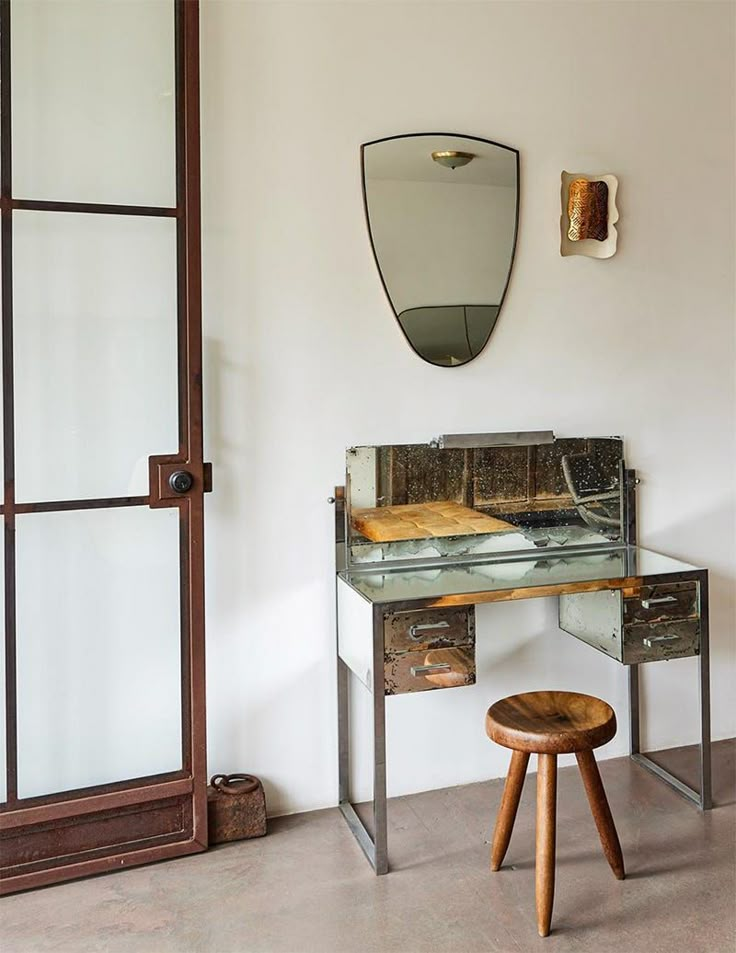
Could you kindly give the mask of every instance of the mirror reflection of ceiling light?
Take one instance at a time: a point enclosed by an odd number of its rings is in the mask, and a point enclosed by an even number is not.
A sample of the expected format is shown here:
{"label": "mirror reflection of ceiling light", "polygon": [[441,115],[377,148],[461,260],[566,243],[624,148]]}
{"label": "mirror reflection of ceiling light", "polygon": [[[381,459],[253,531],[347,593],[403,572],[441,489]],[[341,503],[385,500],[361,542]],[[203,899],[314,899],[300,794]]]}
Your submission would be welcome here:
{"label": "mirror reflection of ceiling light", "polygon": [[444,167],[453,169],[467,165],[476,157],[472,153],[457,151],[435,151],[431,153],[432,160]]}

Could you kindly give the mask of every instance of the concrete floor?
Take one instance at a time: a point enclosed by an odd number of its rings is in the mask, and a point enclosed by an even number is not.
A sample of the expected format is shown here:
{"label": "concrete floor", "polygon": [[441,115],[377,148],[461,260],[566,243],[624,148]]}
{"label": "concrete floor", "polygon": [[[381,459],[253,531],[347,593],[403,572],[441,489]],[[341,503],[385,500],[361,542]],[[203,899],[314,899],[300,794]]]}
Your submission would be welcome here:
{"label": "concrete floor", "polygon": [[[338,812],[334,809],[272,820],[267,838],[218,847],[209,853],[9,897],[0,906],[0,949],[5,953],[44,953],[48,951],[166,953],[373,953],[435,951],[524,953],[543,950],[552,953],[733,953],[736,948],[736,741],[714,744],[715,810],[704,815],[627,758],[602,762],[601,771],[622,842],[628,877],[616,882],[601,852],[576,767],[560,770],[557,885],[551,937],[543,940],[536,935],[534,908],[534,778],[528,779],[504,870],[490,874],[487,841],[504,782],[494,781],[394,799],[389,808],[391,874],[375,878]],[[688,780],[690,751],[668,752],[668,763]]]}

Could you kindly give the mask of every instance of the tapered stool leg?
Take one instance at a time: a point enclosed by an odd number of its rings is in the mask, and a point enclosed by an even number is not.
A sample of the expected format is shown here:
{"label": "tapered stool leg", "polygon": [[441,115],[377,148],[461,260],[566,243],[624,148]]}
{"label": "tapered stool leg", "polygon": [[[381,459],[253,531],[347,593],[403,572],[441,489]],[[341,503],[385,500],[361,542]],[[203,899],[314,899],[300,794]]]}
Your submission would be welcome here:
{"label": "tapered stool leg", "polygon": [[575,753],[590,806],[600,838],[604,853],[617,879],[621,880],[625,878],[624,862],[618,836],[594,755],[591,750],[584,750]]}
{"label": "tapered stool leg", "polygon": [[509,767],[492,840],[491,863],[491,871],[498,871],[506,854],[510,840],[516,816],[524,782],[530,753],[514,750]]}
{"label": "tapered stool leg", "polygon": [[537,922],[539,935],[544,937],[549,935],[554,897],[555,873],[556,807],[557,779],[557,756],[553,754],[538,754],[537,794],[536,867],[536,902]]}

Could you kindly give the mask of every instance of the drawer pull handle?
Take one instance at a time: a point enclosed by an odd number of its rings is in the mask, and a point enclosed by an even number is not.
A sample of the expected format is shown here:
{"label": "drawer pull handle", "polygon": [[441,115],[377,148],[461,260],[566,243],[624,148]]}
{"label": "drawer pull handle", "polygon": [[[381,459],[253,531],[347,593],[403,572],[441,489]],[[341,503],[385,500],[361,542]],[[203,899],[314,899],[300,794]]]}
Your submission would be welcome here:
{"label": "drawer pull handle", "polygon": [[432,673],[448,673],[452,671],[452,666],[448,663],[436,663],[436,664],[412,666],[410,670],[412,677],[418,677]]}
{"label": "drawer pull handle", "polygon": [[409,628],[409,635],[412,640],[417,641],[421,641],[422,637],[421,633],[429,631],[450,628],[450,624],[446,621],[441,621],[436,623],[416,624],[412,624]]}
{"label": "drawer pull handle", "polygon": [[680,636],[673,634],[668,634],[666,635],[658,635],[645,637],[643,640],[644,645],[650,648],[656,647],[655,643],[663,642],[676,641],[680,639]]}
{"label": "drawer pull handle", "polygon": [[670,595],[656,598],[642,599],[641,602],[643,608],[648,609],[656,605],[676,603],[677,599],[675,596]]}

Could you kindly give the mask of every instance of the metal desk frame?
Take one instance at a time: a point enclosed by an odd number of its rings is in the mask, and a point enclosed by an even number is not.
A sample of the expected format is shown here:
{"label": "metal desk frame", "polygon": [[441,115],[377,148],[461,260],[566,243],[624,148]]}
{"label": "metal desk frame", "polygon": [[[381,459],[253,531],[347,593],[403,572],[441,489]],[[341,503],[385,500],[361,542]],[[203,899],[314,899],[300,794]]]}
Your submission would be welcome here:
{"label": "metal desk frame", "polygon": [[[337,652],[338,749],[339,807],[348,825],[377,875],[388,873],[386,754],[386,701],[384,691],[384,612],[388,605],[393,612],[431,607],[438,603],[431,599],[417,599],[406,602],[377,603],[372,606],[373,641],[372,690],[373,726],[373,836],[354,809],[350,793],[350,741],[349,690],[350,670]],[[640,744],[640,708],[641,692],[638,665],[628,665],[629,710],[628,715],[630,757],[705,812],[712,808],[708,596],[708,575],[706,570],[695,569],[690,571],[638,577],[634,574],[616,581],[601,579],[598,589],[624,588],[631,585],[694,581],[699,584],[701,634],[698,673],[700,732],[700,790],[693,789],[643,753]],[[453,595],[444,599],[442,604],[466,605],[540,597],[579,591],[583,588],[579,583],[562,583],[543,587],[529,588],[529,594],[519,597],[519,589]],[[335,506],[336,571],[340,573],[346,566],[346,524],[345,487],[339,486],[330,500]],[[627,546],[636,546],[636,473],[626,468],[622,473],[626,489],[624,500],[624,537]],[[591,582],[586,582],[584,588],[590,592]]]}

